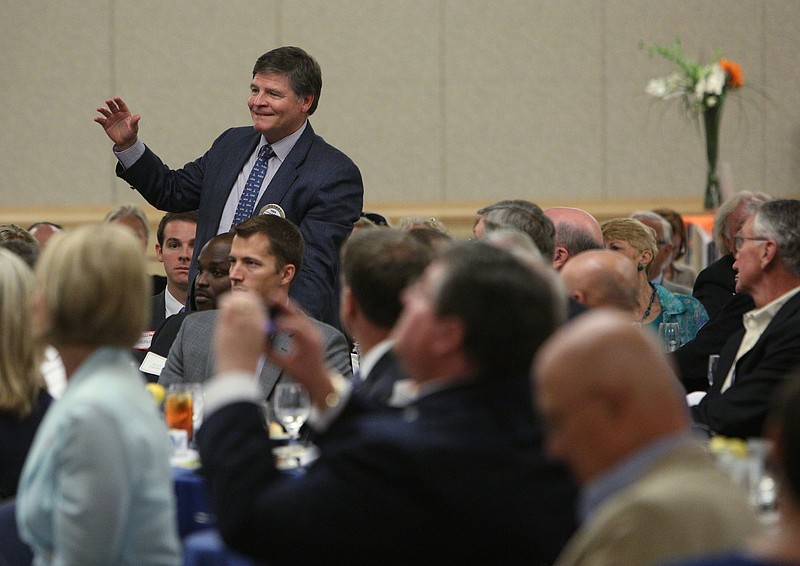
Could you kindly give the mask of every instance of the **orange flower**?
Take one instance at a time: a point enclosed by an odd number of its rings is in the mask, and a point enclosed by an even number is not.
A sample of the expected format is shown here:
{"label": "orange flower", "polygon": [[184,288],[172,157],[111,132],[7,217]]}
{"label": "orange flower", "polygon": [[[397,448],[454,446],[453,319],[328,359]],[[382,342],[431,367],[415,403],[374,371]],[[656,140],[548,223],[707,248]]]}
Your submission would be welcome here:
{"label": "orange flower", "polygon": [[737,88],[742,86],[744,82],[740,65],[732,61],[724,58],[720,60],[720,65],[725,72],[727,77],[727,87],[732,88]]}

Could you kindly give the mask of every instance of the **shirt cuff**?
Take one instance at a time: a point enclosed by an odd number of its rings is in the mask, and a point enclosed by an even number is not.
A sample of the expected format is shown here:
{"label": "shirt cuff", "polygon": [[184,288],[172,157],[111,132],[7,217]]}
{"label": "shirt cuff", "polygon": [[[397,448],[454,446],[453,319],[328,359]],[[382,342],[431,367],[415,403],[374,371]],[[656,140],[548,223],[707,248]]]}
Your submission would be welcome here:
{"label": "shirt cuff", "polygon": [[243,371],[228,371],[215,376],[203,386],[204,416],[209,416],[217,410],[227,405],[243,401],[259,404],[258,389],[253,374]]}
{"label": "shirt cuff", "polygon": [[324,433],[342,412],[348,401],[352,393],[352,385],[341,375],[335,372],[330,372],[329,377],[336,392],[329,394],[326,400],[326,408],[322,410],[318,409],[316,405],[312,405],[311,412],[309,418],[309,425],[317,432]]}
{"label": "shirt cuff", "polygon": [[145,152],[145,145],[138,137],[134,144],[130,147],[122,151],[118,151],[116,145],[114,145],[113,152],[124,169],[127,169],[134,165]]}

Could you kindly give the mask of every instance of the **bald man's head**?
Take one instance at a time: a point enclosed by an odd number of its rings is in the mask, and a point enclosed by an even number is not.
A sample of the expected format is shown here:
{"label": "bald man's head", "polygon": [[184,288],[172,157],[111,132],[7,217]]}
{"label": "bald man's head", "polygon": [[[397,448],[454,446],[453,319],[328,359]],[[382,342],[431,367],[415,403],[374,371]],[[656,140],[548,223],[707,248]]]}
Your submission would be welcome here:
{"label": "bald man's head", "polygon": [[572,258],[583,251],[603,248],[602,230],[597,220],[590,214],[582,209],[567,207],[553,207],[544,211],[545,215],[552,220],[555,227],[555,248],[553,260],[553,265],[556,270],[560,270]]}
{"label": "bald man's head", "polygon": [[630,313],[638,308],[638,297],[639,283],[636,265],[628,258],[618,253],[608,250],[590,250],[577,255],[568,262],[560,271],[560,275],[570,296],[577,301],[591,308],[606,307],[618,309]]}
{"label": "bald man's head", "polygon": [[683,390],[655,339],[643,329],[618,312],[601,309],[583,315],[554,334],[540,350],[534,364],[535,401],[548,426],[547,449],[552,457],[567,463],[578,481],[587,482],[648,445],[665,437],[689,431],[689,417]]}

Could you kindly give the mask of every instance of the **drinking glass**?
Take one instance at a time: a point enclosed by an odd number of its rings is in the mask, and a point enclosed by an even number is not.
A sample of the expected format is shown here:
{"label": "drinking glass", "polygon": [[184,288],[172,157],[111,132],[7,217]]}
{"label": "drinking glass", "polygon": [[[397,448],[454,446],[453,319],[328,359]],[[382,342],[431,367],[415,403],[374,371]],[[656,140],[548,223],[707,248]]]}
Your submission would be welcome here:
{"label": "drinking glass", "polygon": [[660,343],[664,352],[674,352],[681,346],[680,327],[679,323],[662,323],[659,325],[658,334]]}
{"label": "drinking glass", "polygon": [[708,356],[707,377],[709,386],[713,386],[714,376],[720,355],[718,354],[712,354]]}
{"label": "drinking glass", "polygon": [[310,413],[311,404],[309,395],[306,389],[303,385],[295,383],[279,383],[276,387],[273,399],[273,409],[276,417],[286,430],[289,435],[291,443],[295,444],[299,436],[300,429],[308,417]]}
{"label": "drinking glass", "polygon": [[194,430],[202,423],[202,394],[197,384],[170,384],[167,389],[165,398],[164,411],[165,419],[169,429],[185,430],[190,443],[193,439]]}

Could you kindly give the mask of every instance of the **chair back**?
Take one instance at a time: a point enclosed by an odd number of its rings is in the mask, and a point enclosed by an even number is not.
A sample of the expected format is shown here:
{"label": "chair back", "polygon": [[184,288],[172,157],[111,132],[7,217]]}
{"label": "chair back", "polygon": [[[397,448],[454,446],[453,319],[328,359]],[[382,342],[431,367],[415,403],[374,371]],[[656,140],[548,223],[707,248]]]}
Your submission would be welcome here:
{"label": "chair back", "polygon": [[0,566],[30,566],[33,560],[33,556],[31,550],[20,538],[17,530],[15,514],[15,500],[11,500],[0,504]]}

